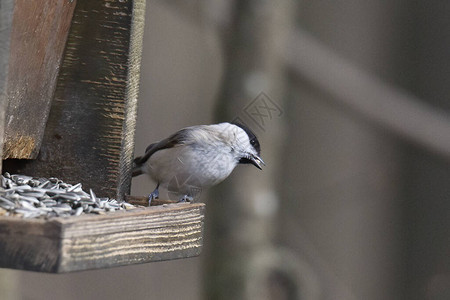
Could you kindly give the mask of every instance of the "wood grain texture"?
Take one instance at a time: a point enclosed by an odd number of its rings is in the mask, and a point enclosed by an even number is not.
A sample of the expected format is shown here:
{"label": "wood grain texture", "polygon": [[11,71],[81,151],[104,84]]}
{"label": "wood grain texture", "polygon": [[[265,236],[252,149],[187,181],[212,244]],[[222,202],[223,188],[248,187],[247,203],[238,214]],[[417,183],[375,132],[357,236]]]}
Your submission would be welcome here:
{"label": "wood grain texture", "polygon": [[58,177],[67,182],[81,182],[85,188],[91,188],[99,195],[119,199],[123,199],[130,189],[139,76],[140,61],[144,23],[145,0],[99,0],[93,1],[83,0],[77,2],[55,93],[40,152],[36,161],[5,161],[5,169],[11,172],[46,177]]}
{"label": "wood grain texture", "polygon": [[55,90],[57,77],[70,25],[75,2],[55,0],[42,1],[16,0],[12,24],[7,91],[8,103],[6,115],[6,125],[3,158],[35,158],[38,154],[50,108],[51,101]]}
{"label": "wood grain texture", "polygon": [[117,192],[118,199],[124,199],[125,195],[129,193],[131,185],[131,178],[134,154],[134,144],[137,113],[137,104],[139,91],[140,71],[143,43],[145,16],[145,0],[134,0],[133,2],[130,35],[130,46],[128,56],[128,78],[126,88],[127,107],[125,111],[122,135],[122,148],[119,169],[119,188]]}
{"label": "wood grain texture", "polygon": [[4,133],[4,121],[7,97],[6,90],[6,84],[8,71],[10,47],[10,42],[12,22],[14,4],[14,0],[0,0],[0,171],[2,168],[3,147]]}
{"label": "wood grain texture", "polygon": [[0,267],[46,272],[59,273],[101,268],[196,256],[200,254],[203,242],[204,204],[172,204],[168,205],[117,212],[103,215],[85,215],[77,217],[63,218],[56,218],[48,221],[42,220],[28,220],[11,217],[0,217]]}

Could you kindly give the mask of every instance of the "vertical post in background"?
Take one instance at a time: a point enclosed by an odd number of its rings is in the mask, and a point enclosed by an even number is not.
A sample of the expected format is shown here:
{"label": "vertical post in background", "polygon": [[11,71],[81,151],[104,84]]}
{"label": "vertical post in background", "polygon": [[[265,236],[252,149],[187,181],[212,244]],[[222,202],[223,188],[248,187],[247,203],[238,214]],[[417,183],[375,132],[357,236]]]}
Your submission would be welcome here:
{"label": "vertical post in background", "polygon": [[[450,299],[450,237],[449,233],[450,223],[450,161],[410,146],[405,157],[403,174],[408,185],[403,186],[406,201],[402,201],[402,211],[408,226],[404,226],[405,243],[404,250],[407,263],[404,273],[406,278],[405,287],[405,299],[428,299],[433,300]],[[414,32],[415,45],[407,44],[405,53],[409,54],[414,63],[406,66],[402,69],[402,74],[411,74],[412,79],[409,86],[414,93],[423,97],[428,104],[432,105],[450,117],[450,64],[448,60],[448,50],[450,46],[450,21],[449,17],[450,7],[448,2],[443,8],[442,1],[431,1],[407,2],[416,19],[414,24],[406,23],[417,31],[407,28],[408,32]]]}
{"label": "vertical post in background", "polygon": [[300,270],[294,270],[296,262],[292,261],[289,267],[284,260],[294,255],[285,256],[274,244],[274,239],[279,203],[278,190],[276,184],[279,177],[279,151],[284,139],[283,108],[285,69],[284,63],[280,60],[277,49],[284,46],[286,35],[290,27],[293,5],[291,1],[281,1],[276,3],[256,1],[235,1],[232,10],[231,25],[225,32],[224,42],[225,52],[225,75],[217,110],[220,121],[233,121],[244,123],[256,133],[261,144],[263,158],[268,165],[261,171],[249,166],[239,166],[227,181],[218,186],[213,201],[208,202],[209,219],[207,224],[210,245],[206,245],[207,268],[205,277],[207,299],[284,299],[283,295],[290,297],[305,296],[305,292],[299,289]]}

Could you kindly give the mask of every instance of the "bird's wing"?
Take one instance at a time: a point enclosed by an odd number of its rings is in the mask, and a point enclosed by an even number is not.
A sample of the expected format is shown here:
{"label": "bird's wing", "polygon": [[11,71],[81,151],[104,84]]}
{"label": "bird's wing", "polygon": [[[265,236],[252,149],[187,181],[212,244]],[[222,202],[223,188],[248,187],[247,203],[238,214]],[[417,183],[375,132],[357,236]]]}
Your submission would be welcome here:
{"label": "bird's wing", "polygon": [[144,155],[140,157],[136,157],[134,160],[136,166],[140,166],[143,164],[156,152],[163,149],[167,149],[186,144],[188,137],[188,131],[182,129],[169,137],[156,143],[149,145],[146,150]]}

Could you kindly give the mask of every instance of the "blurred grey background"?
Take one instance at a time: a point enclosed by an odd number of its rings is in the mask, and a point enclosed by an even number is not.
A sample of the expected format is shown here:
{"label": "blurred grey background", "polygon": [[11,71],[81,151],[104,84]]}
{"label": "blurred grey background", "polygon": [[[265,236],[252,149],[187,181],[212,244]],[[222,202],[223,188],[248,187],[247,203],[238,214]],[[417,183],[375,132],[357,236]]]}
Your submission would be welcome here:
{"label": "blurred grey background", "polygon": [[[223,184],[202,195],[202,201],[207,202],[205,248],[201,256],[196,258],[60,275],[53,275],[1,269],[1,299],[374,299],[450,299],[450,2],[440,0],[381,0],[251,1],[212,1],[148,0],[136,140],[136,155],[142,154],[149,143],[159,140],[185,126],[240,119],[256,132],[262,142],[262,156],[268,165],[263,171],[240,165]],[[146,195],[155,188],[145,177],[133,179],[132,195]]]}

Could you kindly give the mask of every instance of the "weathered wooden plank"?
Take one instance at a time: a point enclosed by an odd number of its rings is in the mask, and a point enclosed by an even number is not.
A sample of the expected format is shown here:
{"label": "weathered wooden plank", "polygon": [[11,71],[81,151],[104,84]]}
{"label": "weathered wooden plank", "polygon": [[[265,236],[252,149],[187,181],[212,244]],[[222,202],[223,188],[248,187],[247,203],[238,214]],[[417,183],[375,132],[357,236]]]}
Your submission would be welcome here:
{"label": "weathered wooden plank", "polygon": [[55,0],[42,1],[16,0],[14,10],[12,26],[7,91],[8,103],[6,115],[5,140],[3,158],[35,158],[38,154],[50,108],[50,104],[55,90],[57,77],[70,25],[75,2]]}
{"label": "weathered wooden plank", "polygon": [[12,20],[14,4],[14,0],[0,0],[0,171],[2,168],[3,147],[4,133],[4,121],[7,97],[6,90],[6,82],[8,71],[9,52],[10,46],[10,38],[11,34]]}
{"label": "weathered wooden plank", "polygon": [[5,161],[5,169],[11,172],[36,176],[51,177],[56,176],[67,182],[81,182],[85,188],[93,188],[98,195],[121,199],[129,193],[134,144],[134,137],[141,52],[144,20],[145,0],[99,0],[95,1],[81,0],[76,6],[56,89],[40,152],[36,161]]}
{"label": "weathered wooden plank", "polygon": [[29,220],[12,217],[0,217],[0,267],[46,272],[58,273],[111,267],[132,264],[196,256],[201,253],[204,218],[204,204],[172,204],[161,206],[109,213],[104,215],[88,215],[66,218],[55,218],[48,221],[44,220]]}

